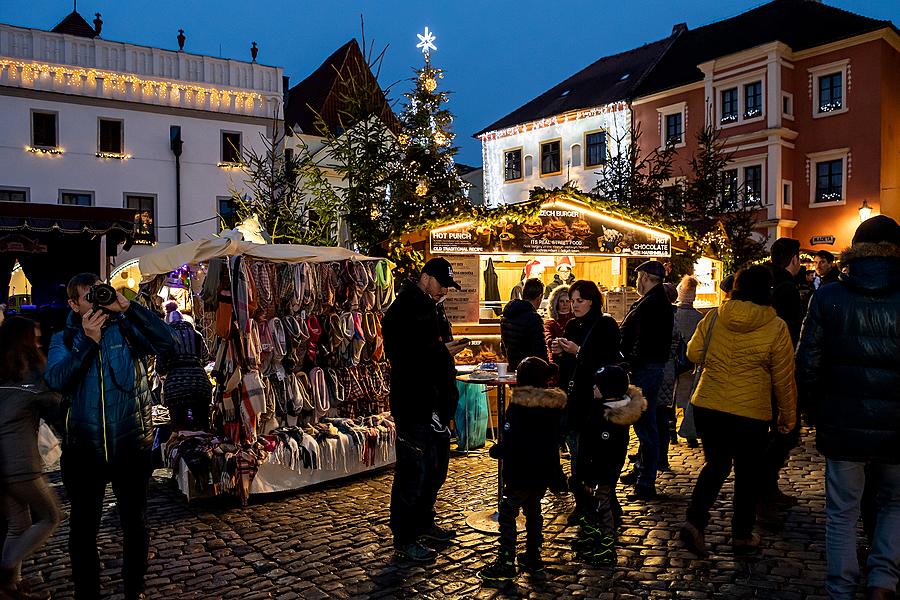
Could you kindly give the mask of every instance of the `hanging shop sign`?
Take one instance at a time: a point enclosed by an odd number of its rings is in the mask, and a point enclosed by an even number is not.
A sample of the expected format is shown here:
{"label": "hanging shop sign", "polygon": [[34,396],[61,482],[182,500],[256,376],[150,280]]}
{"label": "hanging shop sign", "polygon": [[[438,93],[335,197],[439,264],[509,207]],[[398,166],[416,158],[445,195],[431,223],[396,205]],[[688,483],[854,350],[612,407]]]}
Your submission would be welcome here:
{"label": "hanging shop sign", "polygon": [[835,236],[831,235],[823,235],[819,236],[814,236],[810,238],[810,245],[823,245],[825,244],[830,245],[834,245],[836,240]]}
{"label": "hanging shop sign", "polygon": [[452,266],[454,280],[461,285],[461,290],[451,290],[443,302],[445,312],[450,322],[455,324],[464,323],[478,323],[480,306],[479,295],[480,262],[478,255],[462,256],[447,256]]}
{"label": "hanging shop sign", "polygon": [[432,254],[486,254],[587,255],[604,256],[671,257],[671,236],[663,231],[652,229],[606,213],[595,211],[584,205],[563,201],[554,201],[543,205],[538,215],[520,224],[504,221],[493,224],[481,223],[474,221],[446,226],[430,231],[430,245]]}
{"label": "hanging shop sign", "polygon": [[16,252],[21,253],[47,253],[48,249],[47,245],[41,243],[37,240],[18,234],[13,234],[0,237],[0,253],[8,252],[12,253]]}

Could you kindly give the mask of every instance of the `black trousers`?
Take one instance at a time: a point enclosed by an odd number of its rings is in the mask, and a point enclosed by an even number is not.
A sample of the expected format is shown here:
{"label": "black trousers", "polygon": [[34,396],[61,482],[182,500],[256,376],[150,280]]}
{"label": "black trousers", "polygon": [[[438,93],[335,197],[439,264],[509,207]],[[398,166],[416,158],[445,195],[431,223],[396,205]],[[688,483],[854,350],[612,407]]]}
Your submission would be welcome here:
{"label": "black trousers", "polygon": [[144,589],[144,580],[148,565],[149,535],[146,519],[148,485],[152,471],[150,450],[137,450],[117,456],[106,462],[91,448],[64,447],[61,462],[63,481],[71,506],[69,547],[76,600],[94,600],[100,597],[100,564],[97,542],[103,508],[103,502],[107,483],[111,483],[117,502],[117,508],[123,536],[123,563],[122,572],[126,599],[136,598]]}
{"label": "black trousers", "polygon": [[698,432],[703,444],[705,463],[698,477],[687,513],[687,520],[701,531],[705,530],[710,518],[710,512],[726,480],[734,467],[734,484],[732,526],[732,537],[742,539],[749,538],[752,533],[756,517],[756,507],[759,495],[759,458],[765,449],[769,425],[766,421],[757,420],[695,406],[694,414]]}
{"label": "black trousers", "polygon": [[450,452],[450,434],[448,429],[437,431],[430,425],[397,427],[397,458],[391,496],[390,523],[395,545],[400,546],[411,542],[434,524],[435,516],[434,508],[438,493],[447,478]]}
{"label": "black trousers", "polygon": [[548,488],[532,489],[518,489],[506,485],[499,509],[500,551],[501,556],[514,557],[516,549],[517,533],[516,520],[519,514],[520,510],[524,513],[526,521],[526,546],[529,553],[539,553],[543,542],[542,527],[541,501]]}
{"label": "black trousers", "polygon": [[673,432],[675,431],[675,407],[673,402],[672,406],[666,406],[662,405],[658,406],[656,415],[659,444],[659,465],[668,465],[669,448]]}
{"label": "black trousers", "polygon": [[771,425],[771,430],[763,461],[761,500],[771,496],[778,492],[778,483],[781,469],[785,466],[791,451],[799,444],[801,423],[798,415],[796,426],[792,431],[786,434],[779,433],[775,426]]}

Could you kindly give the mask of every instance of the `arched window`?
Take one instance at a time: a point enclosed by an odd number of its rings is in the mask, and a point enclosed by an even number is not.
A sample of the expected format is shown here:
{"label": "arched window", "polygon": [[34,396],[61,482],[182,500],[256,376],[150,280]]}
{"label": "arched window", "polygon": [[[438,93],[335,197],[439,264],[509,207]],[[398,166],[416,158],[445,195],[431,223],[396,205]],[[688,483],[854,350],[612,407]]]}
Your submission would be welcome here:
{"label": "arched window", "polygon": [[528,177],[532,176],[533,168],[533,157],[530,155],[526,155],[524,158],[524,177]]}
{"label": "arched window", "polygon": [[580,167],[582,163],[582,146],[579,144],[574,144],[571,148],[571,167]]}

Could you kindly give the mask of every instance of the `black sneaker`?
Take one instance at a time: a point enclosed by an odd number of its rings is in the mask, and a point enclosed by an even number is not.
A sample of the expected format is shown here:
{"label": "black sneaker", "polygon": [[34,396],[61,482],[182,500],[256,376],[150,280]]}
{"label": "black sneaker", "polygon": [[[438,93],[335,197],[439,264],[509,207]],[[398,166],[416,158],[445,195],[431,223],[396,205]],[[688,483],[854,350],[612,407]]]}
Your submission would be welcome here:
{"label": "black sneaker", "polygon": [[395,546],[395,554],[397,557],[417,562],[425,563],[432,562],[436,559],[437,555],[436,551],[418,542],[412,542],[401,546]]}
{"label": "black sneaker", "polygon": [[435,524],[419,535],[423,538],[439,542],[447,542],[455,538],[456,532],[450,529],[442,528]]}
{"label": "black sneaker", "polygon": [[535,554],[533,553],[525,552],[517,555],[517,563],[520,570],[528,573],[535,574],[543,572],[545,568],[544,563],[539,553]]}
{"label": "black sneaker", "polygon": [[503,584],[514,580],[517,574],[515,561],[505,558],[499,558],[494,562],[478,572],[478,577],[488,584]]}

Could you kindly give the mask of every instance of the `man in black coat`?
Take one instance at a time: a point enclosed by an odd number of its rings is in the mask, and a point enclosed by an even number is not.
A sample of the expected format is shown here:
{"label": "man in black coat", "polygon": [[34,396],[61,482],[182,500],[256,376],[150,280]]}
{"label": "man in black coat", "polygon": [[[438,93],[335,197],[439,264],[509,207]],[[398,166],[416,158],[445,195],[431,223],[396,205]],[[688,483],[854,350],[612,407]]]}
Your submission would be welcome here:
{"label": "man in black coat", "polygon": [[665,266],[660,261],[646,261],[637,267],[637,290],[641,297],[631,308],[620,326],[622,352],[632,371],[632,383],[642,390],[647,402],[647,409],[633,427],[640,441],[639,464],[632,473],[623,477],[623,482],[635,484],[635,492],[627,498],[652,500],[656,498],[655,484],[659,458],[659,443],[656,416],[656,399],[662,380],[664,367],[670,356],[674,318],[673,309],[662,284],[665,273]]}
{"label": "man in black coat", "polygon": [[455,412],[458,399],[455,381],[455,369],[452,355],[466,344],[466,340],[445,343],[446,332],[440,320],[436,302],[446,295],[450,287],[461,289],[454,280],[452,268],[447,259],[435,258],[426,263],[419,278],[406,283],[384,316],[382,326],[386,354],[391,363],[391,410],[397,429],[397,459],[392,490],[390,524],[397,553],[403,557],[420,562],[429,562],[436,557],[435,551],[419,542],[420,537],[443,542],[454,538],[454,532],[436,526],[434,507],[438,491],[446,479],[449,460],[449,420]]}
{"label": "man in black coat", "polygon": [[522,299],[511,301],[505,306],[500,326],[502,345],[508,360],[510,370],[515,370],[521,361],[526,357],[533,356],[547,360],[548,354],[542,319],[537,311],[543,297],[544,283],[536,278],[530,278],[523,284]]}
{"label": "man in black coat", "polygon": [[[785,321],[795,348],[798,342],[804,313],[804,304],[795,278],[800,271],[800,241],[789,238],[778,238],[771,247],[770,262],[766,264],[773,276],[773,290],[772,305],[777,315]],[[797,419],[794,429],[786,434],[779,433],[774,423],[771,428],[770,442],[763,457],[759,520],[761,524],[778,525],[777,509],[797,505],[797,499],[782,492],[778,486],[780,471],[785,466],[791,451],[799,443],[801,419]]]}
{"label": "man in black coat", "polygon": [[900,383],[900,226],[892,219],[881,214],[862,223],[854,235],[851,248],[843,253],[841,262],[849,268],[836,284],[822,287],[813,295],[797,351],[797,374],[801,395],[807,398],[807,407],[816,414],[816,446],[826,459],[826,589],[829,597],[843,598],[855,595],[859,570],[856,551],[856,529],[866,477],[876,478],[878,514],[867,564],[869,598],[894,598],[898,580],[897,566],[900,555]]}

